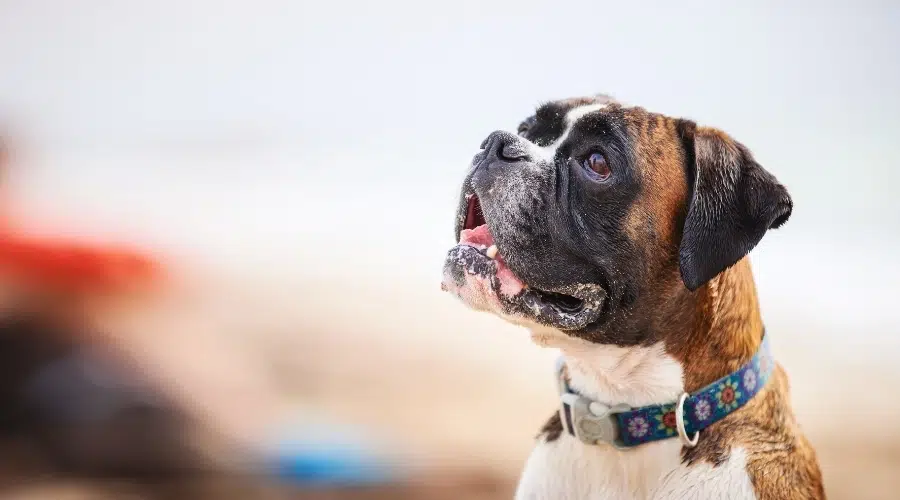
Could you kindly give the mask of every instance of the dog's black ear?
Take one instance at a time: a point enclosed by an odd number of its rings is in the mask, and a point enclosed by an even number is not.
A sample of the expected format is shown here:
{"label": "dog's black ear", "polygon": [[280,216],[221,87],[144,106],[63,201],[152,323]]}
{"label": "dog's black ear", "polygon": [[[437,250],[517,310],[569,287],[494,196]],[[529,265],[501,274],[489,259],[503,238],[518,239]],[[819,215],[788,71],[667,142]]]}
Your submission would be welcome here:
{"label": "dog's black ear", "polygon": [[678,130],[684,145],[690,191],[686,217],[679,252],[680,272],[686,287],[693,291],[736,263],[756,246],[767,230],[777,228],[789,219],[792,211],[792,201],[790,195],[774,176],[757,163],[748,149],[719,130],[697,126],[691,121],[683,120],[678,123]]}

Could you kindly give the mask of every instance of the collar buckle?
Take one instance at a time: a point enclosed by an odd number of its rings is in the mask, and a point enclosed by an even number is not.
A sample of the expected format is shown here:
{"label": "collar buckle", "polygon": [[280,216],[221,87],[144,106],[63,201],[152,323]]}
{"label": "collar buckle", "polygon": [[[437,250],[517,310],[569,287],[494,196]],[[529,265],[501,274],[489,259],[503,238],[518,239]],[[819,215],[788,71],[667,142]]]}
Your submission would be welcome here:
{"label": "collar buckle", "polygon": [[611,406],[591,400],[571,392],[567,392],[560,395],[561,404],[560,416],[566,430],[583,443],[591,445],[606,443],[618,449],[629,449],[624,443],[620,435],[619,424],[615,415],[633,410],[630,406],[623,404]]}

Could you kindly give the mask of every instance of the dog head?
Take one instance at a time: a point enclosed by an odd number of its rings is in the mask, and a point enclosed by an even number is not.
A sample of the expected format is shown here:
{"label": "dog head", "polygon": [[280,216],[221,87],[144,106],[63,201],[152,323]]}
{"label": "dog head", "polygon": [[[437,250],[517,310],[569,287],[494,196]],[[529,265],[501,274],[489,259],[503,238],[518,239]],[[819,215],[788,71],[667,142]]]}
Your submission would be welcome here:
{"label": "dog head", "polygon": [[450,250],[445,263],[443,287],[475,309],[492,312],[521,325],[550,327],[593,342],[621,345],[643,344],[661,315],[750,252],[768,230],[782,225],[791,215],[792,201],[786,189],[755,160],[747,148],[721,131],[620,103],[604,96],[547,102],[519,125],[517,134],[497,130],[485,139],[464,180],[454,231],[459,243]]}

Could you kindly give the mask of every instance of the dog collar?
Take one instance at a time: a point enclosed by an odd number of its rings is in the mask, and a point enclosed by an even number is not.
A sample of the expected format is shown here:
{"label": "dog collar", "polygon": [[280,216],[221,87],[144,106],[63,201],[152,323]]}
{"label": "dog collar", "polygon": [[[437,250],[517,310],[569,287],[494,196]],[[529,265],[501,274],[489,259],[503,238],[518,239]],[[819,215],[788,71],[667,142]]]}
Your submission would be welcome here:
{"label": "dog collar", "polygon": [[560,418],[567,432],[587,444],[607,443],[622,449],[678,436],[686,447],[694,447],[699,439],[699,431],[720,420],[744,405],[757,394],[770,378],[774,365],[769,346],[768,338],[764,335],[761,345],[751,360],[736,371],[691,394],[684,393],[677,402],[633,408],[622,404],[611,406],[585,398],[571,389],[566,376],[564,360],[561,356],[557,362],[557,375],[561,396]]}

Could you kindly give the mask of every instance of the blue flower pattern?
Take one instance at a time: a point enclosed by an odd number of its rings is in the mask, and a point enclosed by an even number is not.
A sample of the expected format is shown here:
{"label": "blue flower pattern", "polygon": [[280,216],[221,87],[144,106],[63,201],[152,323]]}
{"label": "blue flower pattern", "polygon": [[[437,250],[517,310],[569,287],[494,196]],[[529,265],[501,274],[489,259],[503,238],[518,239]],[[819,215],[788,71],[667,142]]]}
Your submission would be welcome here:
{"label": "blue flower pattern", "polygon": [[[690,435],[718,421],[744,405],[751,399],[765,386],[772,374],[774,365],[770,352],[768,337],[764,337],[762,344],[752,359],[738,370],[694,393],[684,402],[684,419],[686,432]],[[666,413],[675,411],[676,403],[664,405],[651,406],[617,414],[622,444],[626,446],[633,446],[652,441],[671,438],[673,433],[664,425],[636,425],[639,423],[654,424],[662,422]],[[728,398],[734,397],[726,402],[721,401],[723,388],[731,388],[726,392]]]}

